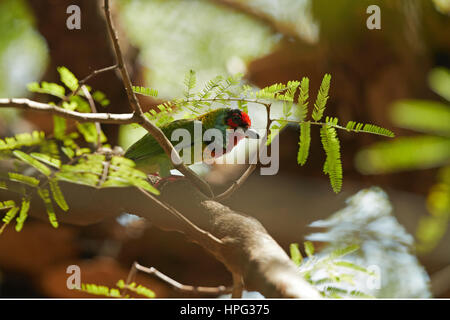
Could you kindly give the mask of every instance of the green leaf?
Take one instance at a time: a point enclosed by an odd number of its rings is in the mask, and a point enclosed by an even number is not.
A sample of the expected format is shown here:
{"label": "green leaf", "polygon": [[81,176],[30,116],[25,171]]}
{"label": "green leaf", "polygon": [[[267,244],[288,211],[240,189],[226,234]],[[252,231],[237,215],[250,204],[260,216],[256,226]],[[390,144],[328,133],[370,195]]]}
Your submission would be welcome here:
{"label": "green leaf", "polygon": [[34,187],[38,186],[40,181],[39,180],[35,178],[30,176],[26,176],[18,173],[12,172],[8,172],[9,179],[12,181],[18,182],[21,183]]}
{"label": "green leaf", "polygon": [[258,99],[277,99],[280,93],[286,90],[286,86],[284,84],[278,83],[264,88],[256,92],[255,97]]}
{"label": "green leaf", "polygon": [[326,154],[326,160],[324,166],[324,173],[329,175],[330,182],[334,192],[337,193],[341,191],[343,175],[342,170],[342,166],[340,152],[340,144],[337,136],[336,129],[326,124],[321,127],[320,134],[323,147]]}
{"label": "green leaf", "polygon": [[303,259],[301,253],[299,249],[299,244],[297,243],[291,243],[290,246],[290,255],[293,262],[298,266],[300,265]]}
{"label": "green leaf", "polygon": [[54,127],[53,132],[56,139],[63,139],[65,136],[65,134],[67,126],[66,119],[55,115],[53,117],[53,121]]}
{"label": "green leaf", "polygon": [[33,153],[30,154],[30,156],[42,162],[59,169],[61,165],[61,161],[60,160],[49,155],[48,154],[38,153],[33,152]]}
{"label": "green leaf", "polygon": [[136,166],[135,162],[132,160],[124,157],[114,156],[113,156],[111,160],[111,165],[116,166],[120,166],[122,165],[127,167],[131,167],[131,168]]}
{"label": "green leaf", "polygon": [[11,200],[8,200],[6,201],[1,202],[0,200],[0,210],[8,209],[12,208],[16,206],[15,201]]}
{"label": "green leaf", "polygon": [[356,245],[352,245],[342,248],[335,249],[330,255],[330,259],[335,259],[340,258],[356,251],[359,250],[359,246],[355,244]]}
{"label": "green leaf", "polygon": [[50,223],[54,228],[58,228],[58,224],[51,199],[49,193],[48,189],[44,188],[38,188],[38,194],[44,202]]}
{"label": "green leaf", "polygon": [[308,257],[312,257],[314,254],[314,246],[312,242],[308,241],[307,240],[304,244],[305,251]]}
{"label": "green leaf", "polygon": [[72,159],[75,155],[75,154],[74,150],[68,147],[63,147],[65,146],[61,147],[61,149],[66,156],[70,159]]}
{"label": "green leaf", "polygon": [[63,83],[72,91],[78,90],[77,89],[79,85],[78,80],[70,70],[63,66],[56,68],[60,75],[60,79],[62,83]]}
{"label": "green leaf", "polygon": [[196,75],[195,71],[191,70],[186,74],[184,82],[186,89],[185,87],[184,97],[185,95],[186,99],[189,99],[194,96],[191,93],[191,91],[195,88],[196,84]]}
{"label": "green leaf", "polygon": [[35,159],[29,155],[19,150],[17,150],[13,151],[13,153],[16,157],[29,165],[33,167],[45,175],[48,176],[52,173],[50,169],[45,165]]}
{"label": "green leaf", "polygon": [[397,125],[401,127],[427,133],[434,133],[445,136],[450,137],[450,106],[438,102],[422,100],[401,100],[392,105],[390,116],[393,122]]}
{"label": "green leaf", "polygon": [[450,70],[442,67],[440,68],[436,68],[431,71],[428,78],[429,84],[432,90],[441,96],[448,101],[450,101]]}
{"label": "green leaf", "polygon": [[5,228],[14,218],[19,210],[19,207],[13,207],[7,212],[2,220],[4,223],[4,224],[0,229],[0,234],[2,233]]}
{"label": "green leaf", "polygon": [[365,273],[369,273],[366,268],[362,267],[347,261],[336,261],[335,260],[334,265],[341,267],[343,267],[351,269]]}
{"label": "green leaf", "polygon": [[45,141],[45,136],[44,132],[36,131],[31,132],[33,133],[22,133],[18,134],[13,137],[6,137],[4,140],[0,139],[0,151],[5,150],[10,150],[20,148],[26,146],[31,146],[40,144]]}
{"label": "green leaf", "polygon": [[61,106],[62,108],[67,110],[74,111],[77,107],[78,106],[76,102],[72,101],[66,102],[68,101],[63,101],[62,105]]}
{"label": "green leaf", "polygon": [[375,174],[395,172],[420,169],[427,169],[437,167],[447,163],[450,158],[450,140],[447,138],[432,136],[414,136],[412,137],[399,137],[392,141],[385,141],[376,143],[367,148],[361,150],[356,154],[355,163],[356,167],[362,174]]}
{"label": "green leaf", "polygon": [[121,297],[119,290],[105,286],[93,284],[87,284],[83,283],[82,282],[80,291],[81,291],[94,295],[117,298]]}
{"label": "green leaf", "polygon": [[16,224],[15,229],[19,233],[22,229],[25,221],[28,216],[28,212],[30,208],[30,199],[28,198],[23,198],[22,201],[21,209],[19,215],[16,220]]}
{"label": "green leaf", "polygon": [[266,143],[267,146],[270,145],[274,138],[287,126],[288,122],[286,121],[277,121],[280,123],[276,124],[278,123],[273,124],[270,128],[270,132],[267,138],[267,142]]}
{"label": "green leaf", "polygon": [[[97,143],[97,137],[98,135],[96,127],[94,123],[78,123],[77,126],[78,131],[81,133],[87,143]],[[105,142],[107,141],[106,137],[102,131],[101,132],[101,142]]]}
{"label": "green leaf", "polygon": [[109,175],[107,181],[103,183],[102,187],[120,187],[133,186],[144,189],[145,190],[156,195],[160,195],[160,191],[154,187],[148,182],[142,179],[143,178],[133,177],[129,177],[122,175],[117,175],[117,172],[116,175],[112,174]]}
{"label": "green leaf", "polygon": [[96,174],[86,173],[64,172],[58,172],[54,175],[56,176],[58,180],[65,181],[72,183],[94,187],[96,187],[99,180],[99,178]]}
{"label": "green leaf", "polygon": [[[368,124],[358,123],[353,121],[349,121],[345,127],[347,131],[362,132],[367,133],[384,136],[391,137],[391,138],[395,136],[393,132],[389,130],[372,124]],[[333,124],[331,125],[337,125],[337,123]]]}
{"label": "green leaf", "polygon": [[300,122],[304,121],[306,119],[308,111],[309,88],[309,78],[305,77],[303,77],[301,81],[300,87],[300,91],[298,99],[298,103],[299,109],[298,114],[298,118]]}
{"label": "green leaf", "polygon": [[70,97],[70,103],[76,105],[75,110],[84,113],[89,113],[91,112],[91,108],[88,102],[83,97],[76,95]]}
{"label": "green leaf", "polygon": [[147,96],[156,97],[158,96],[158,92],[156,89],[139,86],[133,86],[132,88],[134,93]]}
{"label": "green leaf", "polygon": [[101,106],[105,107],[109,105],[110,103],[110,102],[106,97],[106,95],[102,92],[98,90],[97,90],[92,94],[92,98],[100,104]]}
{"label": "green leaf", "polygon": [[56,179],[50,179],[49,182],[50,188],[52,192],[53,198],[58,205],[62,210],[66,211],[70,208],[69,207],[60,188]]}
{"label": "green leaf", "polygon": [[298,151],[297,160],[298,164],[302,165],[302,166],[306,163],[309,153],[311,139],[310,132],[310,122],[304,122],[300,124],[299,150]]}
{"label": "green leaf", "polygon": [[65,91],[64,87],[60,86],[61,85],[55,83],[51,83],[43,81],[40,86],[38,82],[33,82],[27,85],[28,90],[32,92],[52,95],[62,99],[63,98],[65,97]]}
{"label": "green leaf", "polygon": [[317,96],[312,115],[312,118],[316,121],[320,121],[323,116],[327,101],[329,97],[328,94],[330,86],[331,76],[330,74],[325,74],[325,75],[323,79]]}

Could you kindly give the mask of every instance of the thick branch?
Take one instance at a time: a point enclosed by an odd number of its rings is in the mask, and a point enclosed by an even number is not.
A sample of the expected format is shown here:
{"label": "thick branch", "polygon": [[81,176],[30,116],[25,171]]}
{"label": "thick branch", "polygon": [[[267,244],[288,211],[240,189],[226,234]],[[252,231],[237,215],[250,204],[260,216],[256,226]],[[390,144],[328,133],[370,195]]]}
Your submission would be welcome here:
{"label": "thick branch", "polygon": [[[245,289],[259,292],[267,297],[321,298],[319,293],[305,281],[299,273],[298,268],[258,221],[252,217],[237,212],[217,202],[208,199],[193,188],[184,180],[178,180],[163,186],[162,193],[159,198],[181,213],[194,224],[220,240],[222,244],[218,244],[207,237],[199,237],[193,238],[191,234],[185,232],[186,225],[172,215],[167,214],[167,210],[157,205],[140,192],[134,188],[110,188],[97,190],[89,187],[61,182],[60,185],[70,207],[69,213],[58,214],[57,218],[61,222],[83,225],[95,223],[104,219],[117,216],[124,212],[133,213],[148,219],[156,226],[162,229],[176,231],[184,233],[188,239],[197,243],[225,265],[229,271],[242,276]],[[47,220],[46,212],[38,196],[34,195],[32,214]],[[0,190],[0,199],[13,199],[13,195],[4,190]]]}
{"label": "thick branch", "polygon": [[287,36],[293,37],[301,40],[298,33],[295,31],[295,27],[290,22],[286,22],[271,15],[261,10],[254,6],[250,5],[244,1],[228,0],[212,0],[212,2],[225,7],[236,11],[242,13],[244,13],[270,27],[275,33],[279,32]]}

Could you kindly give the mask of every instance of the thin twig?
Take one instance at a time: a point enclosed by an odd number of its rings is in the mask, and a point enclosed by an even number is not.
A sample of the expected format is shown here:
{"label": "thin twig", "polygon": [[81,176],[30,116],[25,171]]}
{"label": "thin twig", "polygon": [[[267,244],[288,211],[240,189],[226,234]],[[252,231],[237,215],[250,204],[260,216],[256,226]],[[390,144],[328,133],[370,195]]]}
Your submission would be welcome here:
{"label": "thin twig", "polygon": [[142,193],[152,200],[158,205],[170,213],[180,221],[181,221],[184,226],[184,231],[194,239],[200,243],[208,243],[209,248],[217,252],[222,248],[223,242],[219,239],[210,233],[200,228],[193,223],[182,214],[174,208],[167,204],[161,201],[145,190],[141,188],[138,188]]}
{"label": "thin twig", "polygon": [[82,88],[86,83],[87,81],[95,76],[105,72],[117,69],[118,65],[114,65],[112,66],[111,66],[100,69],[95,70],[92,72],[87,76],[81,80],[78,81],[78,86],[75,90],[71,92],[71,94],[66,97],[64,97],[58,105],[59,107],[65,101],[67,101],[73,96],[77,95]]}
{"label": "thin twig", "polygon": [[215,201],[222,201],[228,198],[236,191],[240,188],[251,175],[257,167],[258,154],[260,149],[265,145],[267,140],[269,129],[271,124],[270,113],[271,104],[264,104],[266,108],[267,116],[266,132],[257,150],[250,161],[251,164],[249,166],[239,178],[235,181],[232,184],[228,189],[219,195],[214,198]]}
{"label": "thin twig", "polygon": [[240,177],[240,178],[233,182],[232,184],[227,190],[215,197],[214,201],[222,201],[230,197],[236,190],[240,188],[240,186],[244,183],[257,167],[257,165],[255,164],[250,164],[245,171]]}
{"label": "thin twig", "polygon": [[[102,73],[114,70],[118,68],[118,65],[116,64],[111,66],[110,66],[100,69],[95,70],[87,76],[81,80],[79,82],[79,87],[86,84],[86,82],[92,78],[93,77]],[[76,90],[74,94],[77,94]]]}
{"label": "thin twig", "polygon": [[136,123],[136,119],[133,113],[114,114],[110,113],[83,113],[61,108],[57,106],[38,102],[23,98],[0,98],[0,107],[13,107],[43,112],[48,112],[67,118],[76,120],[80,122],[97,122],[115,124],[127,124]]}
{"label": "thin twig", "polygon": [[129,286],[133,281],[136,275],[137,269],[136,267],[137,263],[138,262],[134,262],[131,268],[127,277],[123,293],[122,295],[125,296],[128,290]]}
{"label": "thin twig", "polygon": [[[169,285],[176,290],[180,292],[189,293],[205,294],[212,295],[216,296],[230,293],[232,290],[232,288],[223,286],[211,287],[197,286],[185,285],[180,283],[159,271],[153,267],[148,268],[141,265],[134,261],[133,268],[136,270],[138,270],[153,276],[160,280]],[[130,275],[132,274],[130,270]]]}
{"label": "thin twig", "polygon": [[[95,106],[95,103],[89,91],[85,85],[82,85],[81,88],[89,103],[91,110],[92,113],[96,114],[97,112],[97,110]],[[101,127],[99,122],[95,122],[95,126],[97,135],[97,139],[96,148],[97,150],[102,147],[101,137],[102,135]]]}

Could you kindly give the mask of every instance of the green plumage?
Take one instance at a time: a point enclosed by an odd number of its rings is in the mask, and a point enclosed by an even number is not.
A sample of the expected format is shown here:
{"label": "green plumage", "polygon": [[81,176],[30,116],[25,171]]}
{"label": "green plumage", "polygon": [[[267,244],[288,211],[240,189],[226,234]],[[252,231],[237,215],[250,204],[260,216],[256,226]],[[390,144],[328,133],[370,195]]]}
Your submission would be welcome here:
{"label": "green plumage", "polygon": [[[194,139],[202,139],[205,131],[211,128],[216,128],[222,131],[224,136],[224,144],[226,143],[225,134],[227,127],[225,120],[226,115],[230,110],[230,108],[220,108],[202,115],[194,119],[183,119],[174,121],[160,128],[166,137],[171,141],[174,146],[180,142],[171,140],[172,134],[176,129],[184,129],[188,130],[192,138],[190,145],[183,146],[183,150],[179,151],[181,157],[185,148],[191,148],[191,155],[194,156],[193,146],[195,142]],[[171,167],[172,169],[171,161],[162,148],[158,143],[150,134],[146,134],[139,140],[132,145],[124,156],[136,162],[138,169],[151,173],[158,172],[161,177],[169,176]],[[202,132],[201,137],[194,136],[194,126],[197,121],[201,121],[202,127]],[[202,150],[206,147],[202,141]]]}

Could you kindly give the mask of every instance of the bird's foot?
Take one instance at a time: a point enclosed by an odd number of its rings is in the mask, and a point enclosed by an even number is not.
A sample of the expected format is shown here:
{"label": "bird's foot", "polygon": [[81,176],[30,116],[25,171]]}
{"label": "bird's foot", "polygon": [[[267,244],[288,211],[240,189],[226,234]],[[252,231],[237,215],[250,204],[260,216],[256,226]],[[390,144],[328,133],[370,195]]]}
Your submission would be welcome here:
{"label": "bird's foot", "polygon": [[152,183],[154,187],[159,188],[163,186],[163,185],[167,183],[176,181],[185,178],[184,176],[180,176],[174,175],[166,177],[160,177],[159,174],[155,173],[155,174],[148,175],[148,177],[151,183]]}

